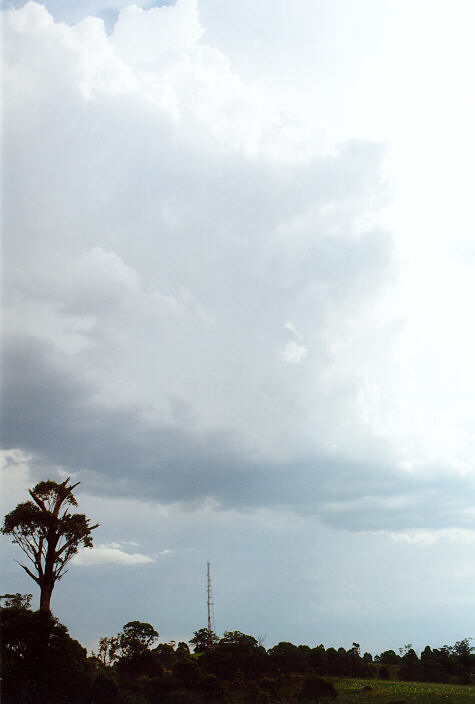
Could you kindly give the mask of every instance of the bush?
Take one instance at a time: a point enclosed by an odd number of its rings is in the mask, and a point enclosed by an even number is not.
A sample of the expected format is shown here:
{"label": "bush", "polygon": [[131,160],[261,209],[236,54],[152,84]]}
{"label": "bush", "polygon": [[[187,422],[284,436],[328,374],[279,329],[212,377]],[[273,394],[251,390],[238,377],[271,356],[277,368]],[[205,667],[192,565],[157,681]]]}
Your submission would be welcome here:
{"label": "bush", "polygon": [[306,679],[299,694],[299,701],[303,704],[317,702],[322,698],[334,698],[337,696],[337,692],[331,683],[319,677],[314,676]]}

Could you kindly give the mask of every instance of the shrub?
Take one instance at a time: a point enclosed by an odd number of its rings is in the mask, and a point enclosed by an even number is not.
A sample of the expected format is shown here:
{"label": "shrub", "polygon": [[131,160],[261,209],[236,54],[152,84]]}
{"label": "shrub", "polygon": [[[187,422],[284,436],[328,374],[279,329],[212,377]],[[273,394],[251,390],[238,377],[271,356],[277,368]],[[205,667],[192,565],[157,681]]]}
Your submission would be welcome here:
{"label": "shrub", "polygon": [[337,696],[337,692],[331,683],[319,677],[314,676],[306,679],[299,694],[299,701],[303,704],[317,702],[322,698],[333,698]]}

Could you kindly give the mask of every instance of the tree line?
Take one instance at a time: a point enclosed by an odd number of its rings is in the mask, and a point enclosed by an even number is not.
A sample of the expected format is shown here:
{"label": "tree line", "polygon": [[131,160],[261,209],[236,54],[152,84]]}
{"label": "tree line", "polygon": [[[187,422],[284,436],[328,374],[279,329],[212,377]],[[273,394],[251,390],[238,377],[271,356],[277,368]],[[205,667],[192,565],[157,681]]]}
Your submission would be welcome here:
{"label": "tree line", "polygon": [[419,656],[408,645],[398,654],[391,649],[373,657],[368,652],[361,655],[357,642],[349,649],[319,646],[313,647],[283,641],[266,650],[254,636],[237,631],[226,631],[221,638],[213,633],[211,645],[207,628],[196,630],[188,643],[158,643],[159,634],[151,624],[138,621],[129,621],[117,635],[101,637],[97,652],[89,656],[85,648],[69,636],[67,629],[51,613],[44,610],[32,611],[29,607],[30,595],[15,594],[2,596],[2,701],[6,704],[166,704],[315,704],[325,698],[331,699],[337,695],[331,678],[394,679],[434,682],[468,683],[475,668],[475,657],[467,639],[438,649],[425,648]]}
{"label": "tree line", "polygon": [[367,652],[362,655],[356,642],[347,650],[281,642],[266,650],[256,637],[237,631],[227,631],[220,637],[204,628],[196,630],[188,643],[157,643],[160,634],[150,623],[129,621],[118,634],[101,637],[97,653],[88,656],[86,650],[51,613],[50,602],[54,586],[80,545],[92,547],[92,531],[96,528],[85,515],[71,512],[77,504],[69,478],[62,482],[40,482],[30,492],[31,501],[19,505],[6,516],[2,530],[22,548],[30,563],[21,566],[40,588],[40,610],[31,610],[31,595],[9,594],[1,596],[1,617],[2,701],[6,704],[208,704],[311,704],[337,695],[333,685],[326,677],[395,679],[419,681],[470,683],[475,669],[475,655],[468,639],[435,650],[427,646],[418,657],[411,644],[373,656]]}

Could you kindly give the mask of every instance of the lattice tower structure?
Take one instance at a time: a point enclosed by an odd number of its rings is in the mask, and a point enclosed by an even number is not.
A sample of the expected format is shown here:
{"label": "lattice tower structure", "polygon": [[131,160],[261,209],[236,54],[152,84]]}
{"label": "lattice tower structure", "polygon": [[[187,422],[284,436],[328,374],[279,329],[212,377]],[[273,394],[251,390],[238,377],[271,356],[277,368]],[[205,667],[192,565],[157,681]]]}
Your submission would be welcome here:
{"label": "lattice tower structure", "polygon": [[208,648],[212,648],[214,643],[213,642],[214,631],[215,627],[214,618],[214,604],[212,592],[211,581],[210,564],[208,561],[207,566],[207,607],[208,623],[207,627],[208,635]]}

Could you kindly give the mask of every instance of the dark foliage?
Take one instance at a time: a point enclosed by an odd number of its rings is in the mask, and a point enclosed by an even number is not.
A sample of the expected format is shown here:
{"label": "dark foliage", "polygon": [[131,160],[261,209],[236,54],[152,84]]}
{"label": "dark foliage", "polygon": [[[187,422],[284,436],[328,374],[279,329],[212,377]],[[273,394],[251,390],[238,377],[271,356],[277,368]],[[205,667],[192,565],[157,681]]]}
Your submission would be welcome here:
{"label": "dark foliage", "polygon": [[306,679],[299,693],[298,700],[303,704],[312,704],[315,702],[319,702],[325,698],[334,698],[337,696],[337,692],[331,683],[316,676],[313,676]]}
{"label": "dark foliage", "polygon": [[281,643],[266,651],[254,637],[238,631],[227,632],[210,648],[191,654],[186,643],[154,645],[158,633],[151,624],[135,621],[128,622],[117,636],[101,639],[102,649],[97,657],[88,658],[85,650],[49,612],[28,610],[29,596],[14,594],[1,597],[6,605],[1,609],[3,636],[2,644],[3,680],[2,702],[6,704],[274,704],[281,702],[312,704],[333,700],[336,695],[334,688],[322,675],[355,676],[372,668],[379,678],[409,678],[432,678],[436,681],[468,682],[475,667],[474,656],[468,640],[433,650],[428,646],[419,657],[409,645],[402,656],[387,650],[371,662],[367,653],[361,658],[358,643],[348,650]]}
{"label": "dark foliage", "polygon": [[93,682],[91,690],[91,704],[118,704],[120,700],[119,688],[114,678],[110,672],[104,670],[98,672]]}
{"label": "dark foliage", "polygon": [[400,656],[397,655],[394,650],[385,651],[379,655],[375,656],[375,661],[385,665],[397,665],[400,661]]}
{"label": "dark foliage", "polygon": [[4,602],[2,605],[6,608],[21,608],[30,609],[31,607],[32,594],[26,594],[17,593],[11,594],[0,595],[0,602]]}
{"label": "dark foliage", "polygon": [[65,626],[48,612],[40,611],[33,612],[22,606],[1,608],[2,639],[1,644],[2,670],[2,701],[6,704],[80,704],[88,702],[88,693],[95,675],[95,663],[88,659],[86,651],[79,643],[70,637]]}
{"label": "dark foliage", "polygon": [[310,668],[309,655],[307,652],[303,651],[293,644],[289,642],[281,642],[268,651],[268,653],[273,670],[278,674],[283,675],[287,675],[291,673],[304,673]]}
{"label": "dark foliage", "polygon": [[414,650],[411,648],[402,656],[399,671],[400,679],[407,681],[418,681],[422,679],[422,671],[421,664]]}
{"label": "dark foliage", "polygon": [[131,621],[124,625],[122,632],[118,634],[118,642],[122,657],[130,659],[139,657],[147,653],[150,647],[158,637],[158,633],[151,624],[138,621]]}
{"label": "dark foliage", "polygon": [[194,652],[197,653],[203,652],[208,649],[214,647],[219,641],[219,639],[215,633],[211,632],[211,639],[207,628],[202,628],[194,632],[193,638],[190,639],[190,642],[194,648]]}

